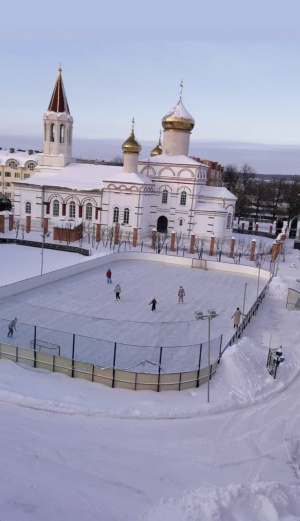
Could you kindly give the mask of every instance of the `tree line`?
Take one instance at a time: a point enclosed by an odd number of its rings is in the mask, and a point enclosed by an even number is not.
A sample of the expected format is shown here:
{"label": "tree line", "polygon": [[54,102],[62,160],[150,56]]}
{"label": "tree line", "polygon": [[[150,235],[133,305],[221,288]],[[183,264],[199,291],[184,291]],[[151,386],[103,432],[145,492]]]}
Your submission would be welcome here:
{"label": "tree line", "polygon": [[295,176],[291,179],[281,176],[275,176],[269,180],[257,175],[254,169],[249,165],[245,163],[240,169],[235,165],[229,164],[225,167],[223,175],[223,185],[229,189],[237,197],[236,208],[236,218],[240,219],[260,221],[258,220],[274,221],[278,219],[284,219],[289,222],[300,215],[300,176]]}

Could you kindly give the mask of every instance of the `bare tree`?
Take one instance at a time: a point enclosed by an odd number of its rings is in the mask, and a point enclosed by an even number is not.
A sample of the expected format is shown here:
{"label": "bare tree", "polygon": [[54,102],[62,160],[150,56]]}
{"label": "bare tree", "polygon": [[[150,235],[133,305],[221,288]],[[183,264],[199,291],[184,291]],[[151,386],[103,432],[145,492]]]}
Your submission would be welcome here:
{"label": "bare tree", "polygon": [[90,238],[93,231],[93,226],[91,222],[89,221],[88,221],[84,223],[84,233],[87,235],[88,239],[88,244],[90,244]]}
{"label": "bare tree", "polygon": [[158,232],[156,236],[156,250],[159,255],[161,251],[165,244],[168,237],[168,232],[162,233]]}
{"label": "bare tree", "polygon": [[19,220],[15,220],[14,223],[14,229],[16,234],[16,238],[18,237],[20,225],[20,221]]}
{"label": "bare tree", "polygon": [[185,238],[185,234],[182,232],[176,232],[175,235],[175,239],[177,254],[178,256],[179,248],[183,246],[184,246],[186,237]]}
{"label": "bare tree", "polygon": [[203,253],[204,252],[205,238],[203,237],[196,237],[195,239],[194,248],[196,251],[199,259],[202,259]]}
{"label": "bare tree", "polygon": [[123,165],[123,159],[122,155],[117,154],[117,155],[114,156],[111,161],[114,165]]}

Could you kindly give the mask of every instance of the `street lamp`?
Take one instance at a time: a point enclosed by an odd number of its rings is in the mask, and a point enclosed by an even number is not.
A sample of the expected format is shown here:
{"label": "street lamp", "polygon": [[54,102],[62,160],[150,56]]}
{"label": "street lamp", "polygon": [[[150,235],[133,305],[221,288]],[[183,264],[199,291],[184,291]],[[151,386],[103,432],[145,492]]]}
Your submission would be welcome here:
{"label": "street lamp", "polygon": [[41,258],[41,276],[43,273],[43,266],[44,250],[45,238],[50,236],[50,232],[46,232],[48,233],[44,233],[41,235],[42,239],[42,243]]}
{"label": "street lamp", "polygon": [[211,401],[210,400],[210,382],[211,372],[210,365],[211,367],[210,358],[210,336],[211,328],[210,323],[212,319],[218,316],[218,315],[214,309],[209,309],[205,315],[201,311],[197,311],[195,312],[195,316],[197,320],[208,320],[208,372],[208,377],[207,398],[207,402]]}

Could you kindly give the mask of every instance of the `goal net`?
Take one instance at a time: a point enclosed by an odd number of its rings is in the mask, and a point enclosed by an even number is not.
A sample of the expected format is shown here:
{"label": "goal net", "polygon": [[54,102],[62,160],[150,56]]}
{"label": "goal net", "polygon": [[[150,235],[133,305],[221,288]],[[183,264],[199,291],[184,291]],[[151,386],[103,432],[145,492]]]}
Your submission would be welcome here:
{"label": "goal net", "polygon": [[300,310],[300,292],[296,290],[289,288],[288,289],[287,303],[286,306],[288,310]]}
{"label": "goal net", "polygon": [[60,356],[60,346],[49,342],[37,339],[35,340],[37,341],[31,340],[30,343],[30,348],[34,350],[34,342],[36,346],[36,351],[44,353],[47,353],[56,356]]}

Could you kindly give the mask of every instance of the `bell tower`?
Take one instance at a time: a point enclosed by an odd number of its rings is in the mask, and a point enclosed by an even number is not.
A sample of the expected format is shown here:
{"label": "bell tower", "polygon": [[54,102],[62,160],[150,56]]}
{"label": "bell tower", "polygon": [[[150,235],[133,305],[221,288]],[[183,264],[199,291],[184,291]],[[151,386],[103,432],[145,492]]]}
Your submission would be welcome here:
{"label": "bell tower", "polygon": [[61,169],[69,163],[73,162],[72,155],[72,141],[73,119],[70,112],[68,103],[62,78],[62,69],[59,67],[57,78],[49,105],[47,110],[43,117],[44,125],[44,143],[43,154],[40,154],[38,158],[39,169],[44,170],[52,170]]}

